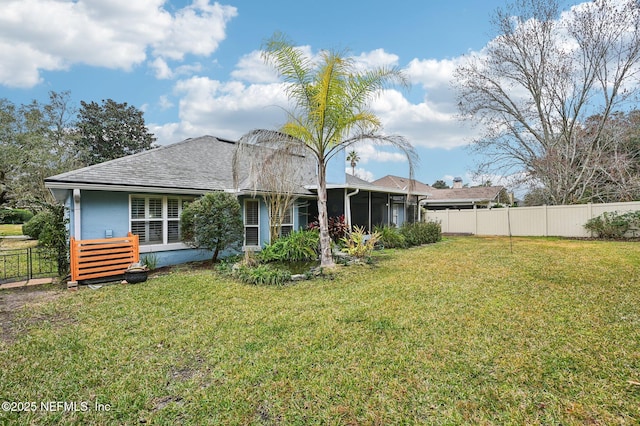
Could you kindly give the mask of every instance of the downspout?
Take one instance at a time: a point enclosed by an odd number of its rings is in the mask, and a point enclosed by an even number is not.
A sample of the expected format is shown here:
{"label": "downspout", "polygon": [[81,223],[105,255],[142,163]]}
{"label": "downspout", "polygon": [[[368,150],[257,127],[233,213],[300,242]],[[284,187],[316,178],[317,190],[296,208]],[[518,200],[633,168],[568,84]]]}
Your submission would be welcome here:
{"label": "downspout", "polygon": [[421,204],[422,202],[427,200],[428,198],[429,197],[419,198],[417,196],[418,214],[418,222],[420,222],[422,221],[421,212],[421,208],[422,210]]}
{"label": "downspout", "polygon": [[373,231],[372,222],[372,192],[368,191],[369,196],[368,197],[368,231],[371,233]]}
{"label": "downspout", "polygon": [[76,240],[81,240],[81,193],[80,189],[75,188],[77,189],[73,189],[74,214],[74,231],[73,235]]}
{"label": "downspout", "polygon": [[351,214],[351,205],[350,198],[355,195],[359,193],[359,189],[355,189],[355,191],[351,193],[347,193],[345,188],[345,217],[350,230],[352,225]]}

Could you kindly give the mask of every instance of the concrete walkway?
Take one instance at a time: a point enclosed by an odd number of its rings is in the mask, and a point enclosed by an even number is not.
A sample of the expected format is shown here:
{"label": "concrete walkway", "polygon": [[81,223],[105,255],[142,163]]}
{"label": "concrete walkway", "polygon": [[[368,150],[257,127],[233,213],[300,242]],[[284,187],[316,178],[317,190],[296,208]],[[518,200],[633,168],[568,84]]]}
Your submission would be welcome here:
{"label": "concrete walkway", "polygon": [[0,290],[7,289],[23,288],[33,286],[46,284],[50,284],[54,282],[54,278],[35,278],[30,280],[17,282],[12,282],[8,283],[0,284]]}

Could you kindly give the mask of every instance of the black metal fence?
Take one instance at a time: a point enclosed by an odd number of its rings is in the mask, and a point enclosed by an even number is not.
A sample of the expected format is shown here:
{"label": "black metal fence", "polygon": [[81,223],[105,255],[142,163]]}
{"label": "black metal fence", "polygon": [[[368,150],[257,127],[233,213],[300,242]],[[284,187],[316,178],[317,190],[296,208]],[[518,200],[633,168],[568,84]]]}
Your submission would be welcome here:
{"label": "black metal fence", "polygon": [[34,278],[51,277],[56,276],[58,272],[56,257],[53,251],[42,248],[35,247],[22,249],[0,250],[0,284],[11,282],[27,280]]}

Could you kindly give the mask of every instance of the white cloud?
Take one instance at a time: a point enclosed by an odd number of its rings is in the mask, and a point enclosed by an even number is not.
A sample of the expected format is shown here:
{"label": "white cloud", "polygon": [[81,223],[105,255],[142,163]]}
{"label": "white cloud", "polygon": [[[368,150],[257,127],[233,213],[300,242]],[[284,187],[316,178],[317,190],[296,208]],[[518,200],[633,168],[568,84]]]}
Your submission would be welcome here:
{"label": "white cloud", "polygon": [[157,58],[148,64],[153,71],[154,69],[155,77],[158,79],[169,79],[173,78],[173,73],[166,61],[162,58]]}
{"label": "white cloud", "polygon": [[361,69],[366,69],[378,67],[393,67],[398,65],[399,56],[385,52],[384,49],[376,49],[369,52],[364,52],[353,58],[356,64]]}
{"label": "white cloud", "polygon": [[[174,136],[170,143],[182,136],[187,137],[209,134],[235,139],[253,128],[277,128],[283,124],[286,117],[283,110],[288,102],[282,85],[278,83],[275,73],[264,64],[257,50],[239,59],[230,81],[215,80],[205,77],[195,77],[179,80],[176,84],[174,93],[179,99],[180,124],[168,124],[169,134]],[[413,104],[403,93],[396,90],[386,90],[372,105],[372,110],[380,117],[386,134],[400,134],[416,146],[450,149],[466,145],[473,138],[473,130],[458,120],[453,93],[445,77],[455,60],[440,61],[425,61],[413,60],[409,66],[409,74],[414,83],[422,83],[413,89],[424,94],[422,101]],[[406,161],[404,155],[398,151],[390,152],[370,146],[360,153],[362,164],[372,161],[385,162],[389,161],[398,162]],[[398,58],[379,49],[373,52],[360,54],[358,61],[376,66],[395,63]],[[430,75],[445,88],[424,90],[431,80]],[[439,102],[434,103],[428,94],[440,90]],[[302,46],[305,55],[312,56],[310,46]]]}
{"label": "white cloud", "polygon": [[361,179],[366,181],[371,182],[375,180],[375,177],[373,173],[363,168],[355,168],[355,174],[352,173],[353,171],[351,167],[348,167],[344,169],[347,174],[353,175]]}
{"label": "white cloud", "polygon": [[181,65],[172,70],[167,62],[162,58],[156,58],[148,64],[157,79],[173,79],[179,76],[188,76],[196,74],[202,70],[202,64],[197,63]]}
{"label": "white cloud", "polygon": [[216,50],[220,42],[225,39],[226,22],[237,15],[237,11],[235,7],[221,5],[216,2],[210,5],[208,0],[194,0],[193,4],[177,11],[164,37],[154,44],[154,51],[156,55],[176,60],[182,60],[185,54],[191,53],[196,55],[207,56]]}
{"label": "white cloud", "polygon": [[279,81],[277,73],[272,68],[265,64],[260,51],[254,51],[241,57],[234,71],[232,71],[231,76],[236,79],[253,83],[276,83]]}
{"label": "white cloud", "polygon": [[0,84],[15,87],[31,87],[41,82],[40,70],[64,70],[75,64],[82,64],[128,71],[147,60],[147,51],[153,48],[153,57],[164,59],[164,67],[162,62],[154,61],[150,64],[160,78],[167,78],[169,70],[166,59],[182,60],[186,54],[209,55],[217,49],[218,45],[225,37],[226,23],[237,14],[235,7],[224,6],[217,3],[209,4],[209,0],[197,0],[191,5],[176,11],[173,15],[163,8],[165,0],[79,0],[75,1],[43,0],[5,0],[0,18],[0,55],[3,59],[0,63]]}
{"label": "white cloud", "polygon": [[[41,83],[41,79],[38,68],[53,70],[63,70],[67,68],[67,64],[61,58],[41,52],[24,43],[14,43],[0,39],[0,55],[3,59],[0,62],[0,84],[5,84],[12,87],[29,88]],[[33,66],[37,63],[38,67]]]}
{"label": "white cloud", "polygon": [[386,133],[398,134],[404,136],[414,145],[432,148],[444,148],[449,149],[466,145],[474,135],[473,130],[466,124],[458,120],[456,112],[444,109],[426,99],[416,104],[412,103],[400,92],[393,90],[386,90],[381,97],[372,104],[373,111],[380,117]]}
{"label": "white cloud", "polygon": [[426,89],[436,89],[448,86],[455,69],[460,64],[460,59],[445,59],[441,60],[431,59],[420,59],[414,58],[406,68],[406,72],[413,84],[418,83]]}
{"label": "white cloud", "polygon": [[194,77],[178,81],[173,92],[179,99],[179,123],[172,123],[159,127],[154,131],[160,143],[170,143],[189,137],[199,136],[205,134],[234,139],[255,128],[275,129],[281,126],[286,118],[282,108],[287,104],[287,99],[281,84],[257,84],[247,85],[237,81],[223,82],[205,77]]}
{"label": "white cloud", "polygon": [[367,164],[371,162],[406,162],[407,160],[405,155],[397,151],[385,151],[379,146],[374,145],[371,143],[359,143],[350,147],[347,151],[356,151],[358,156],[360,159],[356,164]]}
{"label": "white cloud", "polygon": [[168,96],[164,95],[163,95],[159,97],[159,99],[158,103],[161,109],[161,110],[165,110],[169,109],[175,105],[169,100]]}

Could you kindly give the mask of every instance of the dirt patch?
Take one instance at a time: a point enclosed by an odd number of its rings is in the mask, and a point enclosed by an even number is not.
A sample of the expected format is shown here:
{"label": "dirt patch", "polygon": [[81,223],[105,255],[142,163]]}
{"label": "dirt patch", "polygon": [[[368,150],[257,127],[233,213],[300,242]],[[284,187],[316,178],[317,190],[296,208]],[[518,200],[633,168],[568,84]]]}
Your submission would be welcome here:
{"label": "dirt patch", "polygon": [[11,343],[14,340],[18,331],[17,325],[15,321],[17,314],[23,308],[32,306],[55,299],[61,296],[64,292],[58,289],[31,288],[27,287],[18,289],[0,290],[0,340]]}

